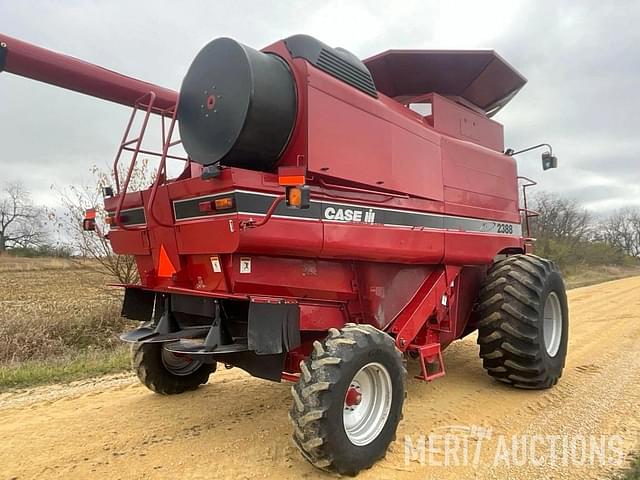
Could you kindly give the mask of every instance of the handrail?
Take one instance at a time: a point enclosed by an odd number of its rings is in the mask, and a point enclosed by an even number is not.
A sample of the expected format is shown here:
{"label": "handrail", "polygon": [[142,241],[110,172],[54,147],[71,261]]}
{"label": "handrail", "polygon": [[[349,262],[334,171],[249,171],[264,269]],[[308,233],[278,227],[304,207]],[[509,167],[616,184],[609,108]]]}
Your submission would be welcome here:
{"label": "handrail", "polygon": [[[150,196],[146,206],[144,204],[145,213],[159,225],[166,227],[172,227],[174,222],[168,223],[159,220],[154,211],[154,206],[158,189],[163,180],[163,174],[166,181],[166,158],[185,161],[189,166],[191,158],[169,154],[170,148],[181,143],[181,140],[171,141],[177,119],[178,104],[164,109],[154,107],[157,98],[155,92],[149,92],[136,100],[113,165],[113,173],[116,186],[116,191],[119,196],[117,207],[113,218],[115,226],[128,230],[133,230],[120,221],[120,217],[129,185],[139,154],[160,157],[160,163],[154,180],[152,184]],[[141,148],[151,113],[158,113],[161,117],[161,128],[163,148],[161,152],[154,151]],[[128,151],[133,153],[124,183],[121,185],[119,170],[119,164],[123,151]],[[146,107],[145,116],[138,136],[133,139],[129,139],[137,114],[141,107]],[[170,115],[171,119],[168,131],[166,121]]]}
{"label": "handrail", "polygon": [[267,211],[262,221],[257,223],[252,219],[247,220],[240,222],[240,227],[243,231],[249,228],[255,228],[260,227],[266,224],[271,218],[275,211],[282,201],[286,199],[285,195],[280,195],[274,199],[270,207]]}
{"label": "handrail", "polygon": [[526,193],[527,188],[537,185],[537,182],[527,177],[523,176],[518,176],[517,179],[518,181],[523,180],[528,183],[522,183],[523,200],[523,204],[524,208],[519,209],[524,215],[526,229],[527,233],[527,237],[531,236],[529,219],[541,215],[537,212],[529,209],[528,207],[527,192]]}
{"label": "handrail", "polygon": [[[162,152],[155,152],[150,150],[140,149],[139,152],[140,153],[153,156],[160,157],[162,156]],[[174,155],[167,155],[167,158],[172,159],[186,161],[184,162],[189,161],[188,157],[182,157]],[[135,149],[127,147],[123,149],[129,151],[135,151]]]}
{"label": "handrail", "polygon": [[517,180],[524,180],[528,182],[527,184],[523,184],[523,187],[527,187],[537,185],[537,182],[533,180],[528,177],[524,176],[519,176],[518,175]]}
{"label": "handrail", "polygon": [[[114,225],[126,230],[132,230],[120,222],[120,216],[132,174],[133,173],[142,142],[157,95],[153,92],[149,92],[136,101],[132,115],[130,118],[124,137],[114,163],[114,174],[116,182],[116,186],[117,192],[120,197],[114,215]],[[136,145],[122,190],[120,188],[118,170],[118,166],[121,155],[125,147],[130,143],[134,143],[135,140]],[[142,105],[142,100],[149,95],[145,117],[142,124],[139,136],[134,140],[128,142],[127,138],[136,115],[139,105]]]}
{"label": "handrail", "polygon": [[113,173],[116,186],[116,193],[119,194],[120,192],[120,180],[118,171],[118,167],[121,155],[129,134],[138,109],[137,102],[134,106],[131,114],[121,142],[113,165]]}
{"label": "handrail", "polygon": [[[166,159],[172,157],[167,154],[170,148],[181,143],[181,140],[171,141],[177,118],[178,102],[174,107],[169,127],[166,138],[163,138],[164,141],[162,154],[160,159],[160,163],[157,172],[152,188],[147,206],[148,213],[155,223],[165,227],[173,227],[173,222],[169,224],[159,220],[155,214],[154,205],[159,185],[163,174],[166,176]],[[166,109],[167,113],[172,109]],[[163,124],[163,133],[164,131],[164,122]]]}

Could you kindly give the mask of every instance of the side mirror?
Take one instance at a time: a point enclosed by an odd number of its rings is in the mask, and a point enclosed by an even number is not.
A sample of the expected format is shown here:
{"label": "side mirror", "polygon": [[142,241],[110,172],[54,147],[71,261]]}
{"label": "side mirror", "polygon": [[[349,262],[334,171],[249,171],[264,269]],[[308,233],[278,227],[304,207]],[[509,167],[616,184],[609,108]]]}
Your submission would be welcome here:
{"label": "side mirror", "polygon": [[547,169],[557,168],[558,162],[557,157],[553,156],[550,152],[544,152],[541,157],[543,170],[549,170]]}
{"label": "side mirror", "polygon": [[552,151],[552,146],[546,143],[536,145],[517,151],[511,148],[505,150],[503,154],[510,156],[514,156],[523,153],[528,152],[535,149],[546,147],[548,150],[542,154],[542,164],[543,170],[549,170],[547,169],[557,168],[558,160],[557,162],[557,157],[553,156]]}

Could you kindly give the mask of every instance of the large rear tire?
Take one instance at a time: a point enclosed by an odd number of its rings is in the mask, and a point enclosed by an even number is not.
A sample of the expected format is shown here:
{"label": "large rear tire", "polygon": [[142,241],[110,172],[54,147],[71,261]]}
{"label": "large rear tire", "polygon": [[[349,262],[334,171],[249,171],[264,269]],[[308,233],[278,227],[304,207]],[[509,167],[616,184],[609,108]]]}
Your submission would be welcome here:
{"label": "large rear tire", "polygon": [[293,403],[290,412],[290,419],[294,427],[293,441],[306,459],[320,469],[345,475],[355,475],[362,469],[370,468],[376,461],[384,456],[390,443],[394,439],[405,396],[405,379],[406,373],[401,353],[396,349],[394,341],[389,335],[369,325],[346,324],[342,331],[330,329],[328,337],[322,342],[314,341],[314,350],[309,359],[301,362],[301,379],[292,387]]}
{"label": "large rear tire", "polygon": [[165,349],[162,343],[132,344],[132,366],[140,381],[153,392],[164,395],[177,394],[196,389],[199,385],[207,383],[210,374],[216,370],[216,364],[206,364],[186,356],[177,355]]}
{"label": "large rear tire", "polygon": [[477,310],[479,318],[478,342],[484,367],[490,375],[500,381],[520,388],[533,389],[544,389],[555,385],[561,376],[565,363],[568,339],[568,310],[565,288],[559,269],[552,261],[528,254],[511,256],[497,263],[491,268],[480,292]]}

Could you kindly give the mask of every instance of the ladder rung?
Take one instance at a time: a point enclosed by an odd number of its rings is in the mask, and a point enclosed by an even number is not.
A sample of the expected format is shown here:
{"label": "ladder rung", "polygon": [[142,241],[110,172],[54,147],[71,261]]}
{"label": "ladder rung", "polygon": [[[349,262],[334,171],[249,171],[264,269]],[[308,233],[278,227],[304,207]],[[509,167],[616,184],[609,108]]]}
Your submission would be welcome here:
{"label": "ladder rung", "polygon": [[137,137],[137,138],[121,143],[121,148],[127,146],[140,140],[140,137]]}

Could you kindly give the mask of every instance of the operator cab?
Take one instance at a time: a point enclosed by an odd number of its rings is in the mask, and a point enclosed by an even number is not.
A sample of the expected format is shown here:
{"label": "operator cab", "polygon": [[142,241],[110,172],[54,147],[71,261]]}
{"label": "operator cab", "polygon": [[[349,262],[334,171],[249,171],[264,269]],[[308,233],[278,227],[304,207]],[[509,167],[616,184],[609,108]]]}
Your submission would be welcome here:
{"label": "operator cab", "polygon": [[422,115],[428,124],[436,130],[459,139],[471,141],[500,152],[504,149],[503,129],[502,125],[490,119],[513,98],[526,82],[525,78],[495,52],[491,50],[465,51],[436,50],[388,50],[363,61],[374,79],[377,90]]}

